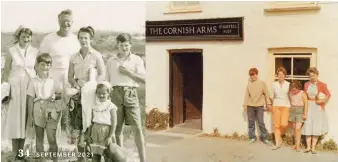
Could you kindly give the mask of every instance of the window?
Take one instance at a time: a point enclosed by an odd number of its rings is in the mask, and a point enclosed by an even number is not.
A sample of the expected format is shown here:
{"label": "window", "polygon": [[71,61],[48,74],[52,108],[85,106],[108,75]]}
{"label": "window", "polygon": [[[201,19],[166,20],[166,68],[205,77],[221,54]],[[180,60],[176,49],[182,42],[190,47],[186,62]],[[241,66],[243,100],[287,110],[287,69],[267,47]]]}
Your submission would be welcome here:
{"label": "window", "polygon": [[299,80],[302,84],[302,85],[307,81],[309,80],[307,75],[306,73],[307,69],[311,66],[311,53],[298,54],[290,53],[282,53],[280,54],[276,53],[275,55],[274,53],[275,61],[275,79],[279,79],[277,77],[277,70],[279,67],[283,67],[287,70],[287,74],[286,79],[290,82],[293,80]]}
{"label": "window", "polygon": [[181,13],[190,13],[201,12],[200,2],[198,1],[171,1],[173,2],[169,2],[169,12],[166,14]]}
{"label": "window", "polygon": [[310,67],[316,66],[315,62],[316,60],[316,49],[303,48],[287,48],[285,49],[278,49],[270,50],[272,64],[270,76],[271,76],[271,81],[277,80],[277,70],[279,67],[283,67],[286,69],[287,73],[286,80],[290,82],[293,80],[297,80],[301,82],[303,86],[309,79],[309,78],[306,73],[307,69]]}
{"label": "window", "polygon": [[297,11],[302,11],[315,10],[319,10],[320,8],[320,6],[317,1],[279,1],[277,2],[268,2],[268,7],[263,11],[268,12],[280,12]]}

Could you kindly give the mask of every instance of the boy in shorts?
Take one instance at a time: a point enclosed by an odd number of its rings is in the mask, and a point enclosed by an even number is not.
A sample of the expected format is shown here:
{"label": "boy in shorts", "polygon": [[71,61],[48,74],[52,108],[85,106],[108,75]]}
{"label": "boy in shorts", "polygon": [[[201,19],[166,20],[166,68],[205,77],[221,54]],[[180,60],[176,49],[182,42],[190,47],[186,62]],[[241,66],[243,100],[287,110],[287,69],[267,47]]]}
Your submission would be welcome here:
{"label": "boy in shorts", "polygon": [[[56,138],[56,134],[57,126],[61,116],[61,93],[56,93],[61,90],[56,90],[56,85],[54,80],[49,76],[49,72],[52,62],[51,56],[47,53],[43,53],[37,57],[36,68],[37,76],[31,80],[28,86],[27,93],[28,110],[29,114],[33,119],[33,123],[27,123],[35,125],[36,137],[36,152],[44,152],[44,132],[46,128],[48,142],[50,146],[50,152],[57,152],[58,148]],[[54,156],[53,161],[58,161]]]}
{"label": "boy in shorts", "polygon": [[138,56],[132,53],[131,52],[131,35],[127,33],[122,33],[117,36],[116,39],[119,52],[116,57],[110,58],[107,63],[107,75],[106,73],[107,81],[112,85],[113,89],[111,95],[112,102],[118,107],[117,112],[116,142],[119,146],[123,147],[123,129],[124,123],[131,126],[135,132],[135,141],[138,151],[140,158],[140,162],[145,162],[145,143],[143,131],[142,127],[141,112],[138,97],[137,91],[137,87],[139,87],[139,83],[145,83],[145,68],[143,60]]}

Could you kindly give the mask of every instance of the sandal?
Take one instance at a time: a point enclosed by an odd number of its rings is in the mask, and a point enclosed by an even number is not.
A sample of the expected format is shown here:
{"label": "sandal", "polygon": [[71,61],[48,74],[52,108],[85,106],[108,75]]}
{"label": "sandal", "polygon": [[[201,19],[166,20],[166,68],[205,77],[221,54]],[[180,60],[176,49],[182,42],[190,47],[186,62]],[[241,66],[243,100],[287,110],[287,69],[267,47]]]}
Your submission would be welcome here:
{"label": "sandal", "polygon": [[315,150],[311,150],[312,154],[316,154],[317,152]]}
{"label": "sandal", "polygon": [[295,144],[292,148],[292,150],[296,150],[297,148],[297,146]]}
{"label": "sandal", "polygon": [[312,152],[310,151],[312,150],[308,149],[303,152],[306,153]]}

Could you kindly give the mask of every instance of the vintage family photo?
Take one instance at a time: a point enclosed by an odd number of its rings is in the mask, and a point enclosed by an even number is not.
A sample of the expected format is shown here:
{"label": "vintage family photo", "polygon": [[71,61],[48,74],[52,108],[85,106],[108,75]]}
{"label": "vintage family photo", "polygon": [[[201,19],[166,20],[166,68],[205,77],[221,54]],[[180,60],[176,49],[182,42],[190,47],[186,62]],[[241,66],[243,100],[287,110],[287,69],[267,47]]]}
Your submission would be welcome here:
{"label": "vintage family photo", "polygon": [[1,2],[2,7],[1,20],[1,74],[1,96],[2,100],[1,111],[1,161],[111,161],[128,162],[135,161],[146,162],[145,125],[145,36],[145,2],[8,2]]}

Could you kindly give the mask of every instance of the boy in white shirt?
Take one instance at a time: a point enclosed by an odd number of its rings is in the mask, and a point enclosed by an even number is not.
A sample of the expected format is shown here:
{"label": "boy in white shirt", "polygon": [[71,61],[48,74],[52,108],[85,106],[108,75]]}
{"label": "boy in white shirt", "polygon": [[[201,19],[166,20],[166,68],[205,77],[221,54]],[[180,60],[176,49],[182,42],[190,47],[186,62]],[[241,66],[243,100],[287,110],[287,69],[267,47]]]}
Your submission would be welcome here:
{"label": "boy in white shirt", "polygon": [[123,127],[124,123],[127,125],[131,125],[136,132],[135,137],[135,141],[140,157],[140,162],[145,162],[145,144],[142,126],[141,113],[138,97],[137,91],[137,87],[139,87],[139,83],[145,83],[145,68],[143,60],[138,56],[131,53],[131,38],[130,34],[124,33],[117,36],[116,38],[118,45],[119,52],[116,57],[110,58],[107,63],[107,79],[113,87],[113,90],[111,95],[112,101],[118,108],[117,113],[117,118],[116,139],[119,146],[123,147]]}

